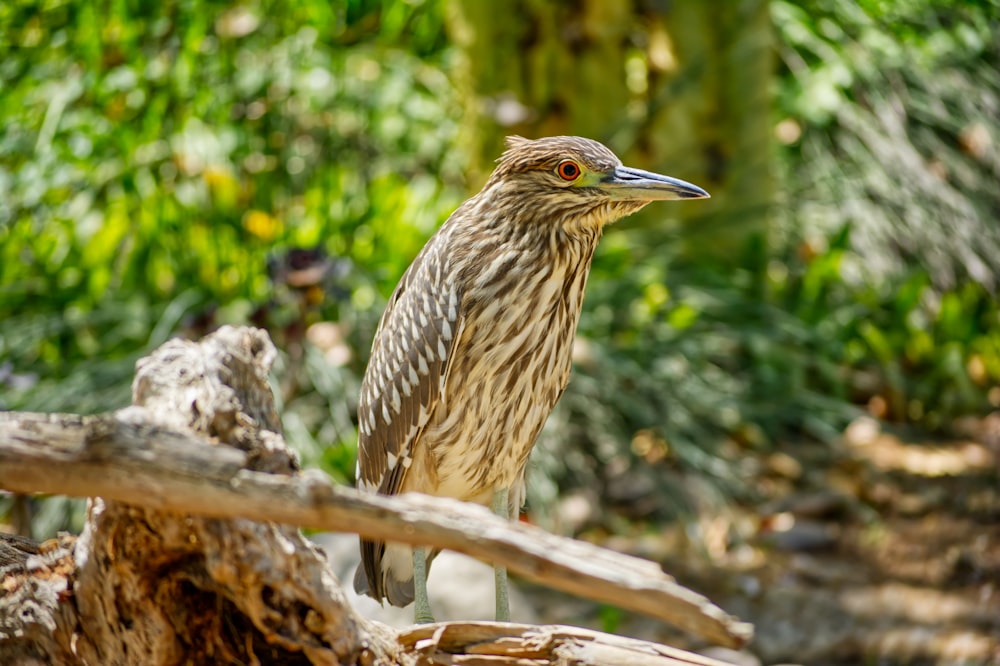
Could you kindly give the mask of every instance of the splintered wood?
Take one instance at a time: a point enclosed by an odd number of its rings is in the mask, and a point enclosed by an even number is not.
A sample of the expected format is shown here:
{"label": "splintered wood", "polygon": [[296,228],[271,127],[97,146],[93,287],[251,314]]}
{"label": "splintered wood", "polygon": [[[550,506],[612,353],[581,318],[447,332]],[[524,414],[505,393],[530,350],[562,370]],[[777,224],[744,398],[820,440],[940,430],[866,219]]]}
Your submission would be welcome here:
{"label": "splintered wood", "polygon": [[479,622],[457,623],[453,622],[418,626],[400,633],[398,640],[403,647],[419,656],[419,663],[429,666],[461,665],[466,666],[538,666],[548,664],[570,664],[582,666],[723,666],[723,662],[662,645],[569,626]]}

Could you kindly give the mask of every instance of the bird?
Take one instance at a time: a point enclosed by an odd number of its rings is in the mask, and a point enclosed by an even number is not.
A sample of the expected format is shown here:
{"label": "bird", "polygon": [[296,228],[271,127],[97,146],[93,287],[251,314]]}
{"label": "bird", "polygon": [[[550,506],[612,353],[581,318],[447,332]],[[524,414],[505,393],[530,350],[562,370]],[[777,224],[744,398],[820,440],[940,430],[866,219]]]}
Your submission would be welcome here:
{"label": "bird", "polygon": [[[706,190],[682,180],[626,166],[604,144],[582,137],[556,136],[533,139],[510,136],[494,170],[480,192],[460,205],[422,248],[397,284],[377,327],[358,399],[357,485],[361,491],[387,495],[416,492],[485,505],[502,517],[518,516],[525,497],[525,469],[536,438],[567,385],[572,366],[572,348],[594,252],[606,226],[654,201],[709,198]],[[361,560],[354,581],[356,591],[398,607],[415,602],[415,622],[433,622],[426,590],[426,575],[436,552],[361,538]],[[505,568],[495,567],[497,621],[510,620]]]}

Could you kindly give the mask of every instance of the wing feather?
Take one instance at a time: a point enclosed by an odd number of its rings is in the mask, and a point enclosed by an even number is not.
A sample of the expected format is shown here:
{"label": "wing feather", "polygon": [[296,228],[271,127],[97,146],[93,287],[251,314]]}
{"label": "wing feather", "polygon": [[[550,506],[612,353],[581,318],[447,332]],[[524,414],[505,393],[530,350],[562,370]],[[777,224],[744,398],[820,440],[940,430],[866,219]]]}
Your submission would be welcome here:
{"label": "wing feather", "polygon": [[[413,457],[413,450],[436,407],[442,401],[445,383],[462,326],[461,295],[445,269],[442,243],[434,243],[435,238],[423,250],[401,279],[381,320],[373,342],[370,360],[363,380],[359,404],[358,484],[363,489],[389,495],[399,493]],[[386,588],[382,564],[385,548],[384,543],[361,540],[363,576],[356,577],[355,585],[379,600],[385,595]]]}

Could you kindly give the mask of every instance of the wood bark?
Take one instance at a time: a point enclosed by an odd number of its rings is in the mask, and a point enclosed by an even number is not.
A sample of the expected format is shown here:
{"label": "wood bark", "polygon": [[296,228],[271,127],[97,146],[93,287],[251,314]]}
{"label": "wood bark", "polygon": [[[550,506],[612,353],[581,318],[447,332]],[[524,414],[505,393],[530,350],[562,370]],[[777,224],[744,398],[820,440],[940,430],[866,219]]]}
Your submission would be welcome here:
{"label": "wood bark", "polygon": [[[354,614],[321,552],[293,526],[304,525],[454,549],[505,564],[528,578],[665,619],[728,646],[748,640],[750,628],[677,584],[654,564],[501,520],[479,508],[423,496],[380,498],[333,486],[321,475],[299,472],[295,455],[285,447],[266,376],[276,352],[264,332],[254,329],[224,328],[199,343],[171,341],[138,364],[132,407],[100,417],[0,413],[0,487],[20,491],[92,496],[83,535],[50,540],[37,549],[22,542],[0,541],[0,662],[108,664],[147,663],[475,663],[455,659],[500,645],[492,663],[519,663],[511,645],[537,645],[540,631],[556,636],[547,642],[551,663],[583,663],[594,654],[625,658],[617,638],[574,634],[567,628],[529,628],[497,624],[483,640],[465,624],[437,626],[429,644],[425,627],[401,634]],[[641,648],[653,658],[676,659],[651,663],[691,663],[661,647]]]}

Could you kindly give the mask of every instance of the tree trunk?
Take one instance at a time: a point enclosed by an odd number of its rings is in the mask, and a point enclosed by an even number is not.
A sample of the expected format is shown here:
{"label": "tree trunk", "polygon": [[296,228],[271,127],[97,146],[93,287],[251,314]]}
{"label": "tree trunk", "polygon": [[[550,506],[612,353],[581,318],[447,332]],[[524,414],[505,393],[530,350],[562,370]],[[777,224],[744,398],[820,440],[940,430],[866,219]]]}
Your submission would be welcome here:
{"label": "tree trunk", "polygon": [[698,228],[711,230],[693,237],[697,251],[730,259],[748,232],[762,229],[774,194],[770,145],[770,86],[773,63],[772,35],[767,0],[740,0],[722,5],[691,0],[627,3],[598,0],[552,3],[515,0],[502,8],[475,0],[451,0],[447,26],[461,53],[455,76],[465,104],[462,138],[471,167],[473,186],[480,184],[488,172],[482,169],[498,156],[506,133],[532,137],[575,133],[607,143],[628,164],[665,173],[696,183],[712,193],[712,200],[644,211],[630,226],[661,227],[664,214],[698,220]]}
{"label": "tree trunk", "polygon": [[[473,170],[492,163],[503,147],[503,136],[517,133],[532,138],[549,135],[578,134],[605,141],[621,118],[630,95],[624,77],[632,15],[628,3],[587,0],[551,3],[518,0],[505,4],[501,12],[496,5],[472,0],[454,0],[449,4],[448,27],[461,55],[456,77],[465,105],[462,144],[466,146]],[[479,172],[474,179],[482,180],[489,172]]]}
{"label": "tree trunk", "polygon": [[765,231],[768,211],[775,195],[771,143],[772,130],[771,93],[774,48],[767,0],[740,0],[724,5],[689,0],[669,3],[670,10],[652,11],[647,15],[649,80],[648,119],[639,129],[634,145],[642,160],[704,186],[713,197],[703,205],[683,207],[682,212],[698,219],[697,232],[685,235],[691,252],[732,261],[749,233]]}

